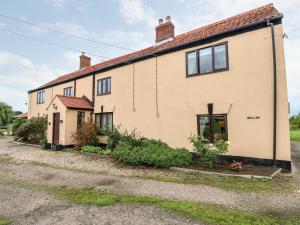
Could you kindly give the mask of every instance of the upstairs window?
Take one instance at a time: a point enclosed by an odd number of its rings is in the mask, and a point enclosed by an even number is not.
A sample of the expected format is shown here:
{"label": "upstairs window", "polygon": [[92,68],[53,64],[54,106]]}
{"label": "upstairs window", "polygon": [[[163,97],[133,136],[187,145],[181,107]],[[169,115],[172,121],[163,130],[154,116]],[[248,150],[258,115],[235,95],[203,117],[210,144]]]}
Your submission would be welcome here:
{"label": "upstairs window", "polygon": [[187,76],[189,76],[207,74],[220,71],[227,70],[228,68],[228,52],[227,43],[222,43],[224,44],[220,44],[211,46],[201,49],[192,52],[186,53],[186,58]]}
{"label": "upstairs window", "polygon": [[45,91],[41,91],[37,92],[37,104],[41,104],[45,102]]}
{"label": "upstairs window", "polygon": [[96,114],[96,124],[101,130],[106,129],[110,129],[110,131],[113,127],[113,113],[111,112],[107,113],[100,113]]}
{"label": "upstairs window", "polygon": [[73,87],[66,87],[68,88],[64,88],[64,96],[73,96]]}
{"label": "upstairs window", "polygon": [[198,73],[197,55],[197,52],[195,51],[193,52],[187,53],[186,59],[187,61],[187,74],[189,75],[193,75]]}
{"label": "upstairs window", "polygon": [[217,114],[214,114],[210,115],[199,115],[197,116],[198,134],[204,142],[213,142],[219,140],[227,140],[228,136],[227,123],[227,115],[225,114],[215,115]]}
{"label": "upstairs window", "polygon": [[98,80],[97,81],[97,95],[101,95],[110,94],[111,92],[111,78],[109,77],[110,78],[106,78]]}

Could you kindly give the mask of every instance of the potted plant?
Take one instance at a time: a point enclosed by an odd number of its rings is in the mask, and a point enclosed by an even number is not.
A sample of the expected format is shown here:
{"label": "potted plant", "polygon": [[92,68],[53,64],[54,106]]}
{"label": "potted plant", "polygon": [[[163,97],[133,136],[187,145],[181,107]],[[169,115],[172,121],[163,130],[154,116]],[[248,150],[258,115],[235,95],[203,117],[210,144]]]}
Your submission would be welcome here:
{"label": "potted plant", "polygon": [[40,145],[41,145],[43,149],[50,149],[51,148],[51,144],[47,142],[47,140],[48,139],[44,138],[40,140]]}

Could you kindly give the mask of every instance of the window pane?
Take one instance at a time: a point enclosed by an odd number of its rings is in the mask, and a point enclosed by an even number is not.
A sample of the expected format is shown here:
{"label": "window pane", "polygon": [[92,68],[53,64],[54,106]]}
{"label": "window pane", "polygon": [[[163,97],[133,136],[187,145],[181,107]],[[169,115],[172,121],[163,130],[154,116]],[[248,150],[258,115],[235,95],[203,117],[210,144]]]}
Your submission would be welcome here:
{"label": "window pane", "polygon": [[212,64],[212,49],[211,47],[209,48],[203,49],[199,51],[200,68],[200,72],[201,74],[205,73],[212,72],[213,69]]}
{"label": "window pane", "polygon": [[107,125],[107,114],[101,114],[101,129],[105,129]]}
{"label": "window pane", "polygon": [[108,113],[110,114],[107,114],[107,128],[112,129],[112,113]]}
{"label": "window pane", "polygon": [[226,132],[225,116],[221,115],[219,116],[213,116],[213,127],[214,139],[215,141],[220,140],[226,140],[226,136],[227,130]]}
{"label": "window pane", "polygon": [[195,74],[198,72],[197,69],[197,57],[196,52],[191,52],[193,53],[188,53],[187,58],[188,75]]}
{"label": "window pane", "polygon": [[107,81],[107,93],[110,93],[111,91],[111,78],[108,78]]}
{"label": "window pane", "polygon": [[102,82],[102,94],[105,94],[106,92],[106,79],[103,79]]}
{"label": "window pane", "polygon": [[226,49],[225,45],[218,45],[220,46],[215,46],[214,49],[215,65],[215,69],[217,69],[215,70],[222,69],[226,68],[227,64]]}
{"label": "window pane", "polygon": [[100,114],[96,114],[95,117],[95,123],[98,128],[100,128]]}
{"label": "window pane", "polygon": [[100,95],[102,90],[102,84],[101,80],[98,80],[97,85],[97,94]]}
{"label": "window pane", "polygon": [[199,135],[203,141],[209,141],[210,133],[210,126],[209,117],[207,116],[199,116]]}

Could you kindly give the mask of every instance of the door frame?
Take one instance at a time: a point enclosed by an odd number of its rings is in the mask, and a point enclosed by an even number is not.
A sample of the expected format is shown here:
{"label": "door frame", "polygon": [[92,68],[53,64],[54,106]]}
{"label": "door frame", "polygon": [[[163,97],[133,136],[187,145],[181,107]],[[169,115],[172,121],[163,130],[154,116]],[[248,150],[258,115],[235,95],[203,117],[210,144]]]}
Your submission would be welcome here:
{"label": "door frame", "polygon": [[[58,111],[57,113],[53,113],[53,118],[52,125],[53,123],[52,128],[52,144],[59,145],[60,137],[59,139],[60,133],[60,114]],[[58,144],[55,144],[54,141],[55,125],[55,115],[58,115]]]}

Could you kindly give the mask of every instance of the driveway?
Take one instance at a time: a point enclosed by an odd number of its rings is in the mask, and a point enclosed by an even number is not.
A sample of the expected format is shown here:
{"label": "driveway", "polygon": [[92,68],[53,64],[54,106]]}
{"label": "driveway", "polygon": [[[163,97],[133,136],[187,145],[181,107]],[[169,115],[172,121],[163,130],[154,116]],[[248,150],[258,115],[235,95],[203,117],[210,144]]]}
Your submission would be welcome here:
{"label": "driveway", "polygon": [[296,177],[300,178],[300,142],[291,142],[291,146],[292,162],[292,169],[293,173]]}
{"label": "driveway", "polygon": [[300,192],[286,193],[250,193],[229,191],[209,186],[201,185],[171,183],[135,178],[135,174],[159,175],[171,173],[167,171],[153,170],[140,170],[121,167],[105,158],[97,158],[73,153],[44,151],[35,147],[12,144],[5,140],[0,140],[0,217],[5,216],[13,218],[16,224],[201,224],[201,223],[189,220],[175,214],[151,206],[131,205],[116,205],[105,207],[86,206],[76,205],[56,199],[48,194],[28,188],[19,188],[9,183],[9,181],[36,184],[43,184],[51,186],[87,187],[121,193],[148,196],[154,196],[166,199],[172,199],[219,204],[229,208],[237,207],[242,210],[258,212],[265,211],[296,214],[300,211]]}

